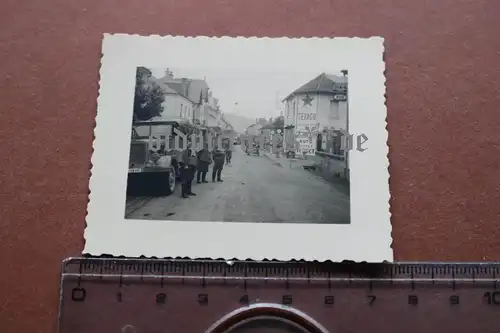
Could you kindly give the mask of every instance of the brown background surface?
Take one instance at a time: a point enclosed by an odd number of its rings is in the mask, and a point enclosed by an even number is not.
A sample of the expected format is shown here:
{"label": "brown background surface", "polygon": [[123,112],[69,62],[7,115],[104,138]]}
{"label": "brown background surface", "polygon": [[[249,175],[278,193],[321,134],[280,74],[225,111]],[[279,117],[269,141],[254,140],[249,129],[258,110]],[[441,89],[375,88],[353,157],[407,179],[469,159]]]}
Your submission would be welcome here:
{"label": "brown background surface", "polygon": [[384,36],[386,45],[389,145],[392,201],[393,245],[396,260],[422,260],[487,261],[500,259],[500,87],[500,2],[496,0],[443,0],[439,1],[383,0],[324,1],[312,0],[231,0],[211,1],[191,0],[175,1],[95,0],[87,1],[65,0],[3,0],[0,4],[0,105],[2,118],[0,125],[0,320],[1,332],[56,332],[60,263],[65,257],[78,255],[82,251],[99,70],[102,33],[124,33],[222,36],[373,36]]}

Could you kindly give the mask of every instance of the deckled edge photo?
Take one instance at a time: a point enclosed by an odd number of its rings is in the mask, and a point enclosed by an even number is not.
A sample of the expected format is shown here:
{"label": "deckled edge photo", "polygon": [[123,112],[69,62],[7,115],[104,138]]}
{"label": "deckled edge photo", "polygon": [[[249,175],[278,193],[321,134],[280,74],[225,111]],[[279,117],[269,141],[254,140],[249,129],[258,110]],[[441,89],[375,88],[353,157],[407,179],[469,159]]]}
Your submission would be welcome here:
{"label": "deckled edge photo", "polygon": [[[386,124],[384,47],[382,37],[360,38],[279,38],[144,36],[117,34],[105,34],[103,42],[97,115],[93,148],[90,191],[86,222],[84,254],[125,256],[211,258],[263,260],[261,259],[336,261],[344,260],[375,262],[393,261],[390,214],[389,167]],[[349,104],[350,134],[368,136],[364,152],[354,151],[350,156],[350,174],[351,224],[345,225],[320,224],[195,222],[144,220],[126,220],[123,213],[126,199],[127,171],[130,143],[135,71],[138,66],[162,68],[166,66],[185,67],[196,63],[199,67],[236,68],[243,66],[287,70],[292,70],[306,63],[319,70],[344,68],[349,70]]]}

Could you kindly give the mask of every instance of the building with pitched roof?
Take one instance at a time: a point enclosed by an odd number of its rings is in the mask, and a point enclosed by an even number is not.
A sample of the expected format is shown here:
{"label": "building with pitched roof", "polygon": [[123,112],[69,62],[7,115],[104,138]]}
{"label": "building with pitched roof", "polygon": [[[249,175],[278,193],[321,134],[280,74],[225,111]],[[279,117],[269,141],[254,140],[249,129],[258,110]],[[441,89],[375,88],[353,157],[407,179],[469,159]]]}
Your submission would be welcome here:
{"label": "building with pitched roof", "polygon": [[198,128],[205,139],[208,139],[207,134],[212,134],[212,138],[218,134],[227,133],[232,130],[232,126],[223,117],[219,107],[219,102],[217,98],[213,97],[209,87],[205,79],[176,78],[171,71],[167,69],[163,77],[153,79],[161,87],[164,93],[163,111],[161,119],[177,121],[180,123],[187,123]]}
{"label": "building with pitched roof", "polygon": [[202,108],[204,101],[207,97],[209,88],[204,80],[195,80],[184,78],[174,78],[174,77],[171,71],[167,70],[164,76],[155,80],[158,85],[163,89],[165,95],[165,99],[163,104],[164,108],[164,112],[163,117],[174,120],[180,119],[188,121],[195,124],[201,124],[203,120],[203,115]]}
{"label": "building with pitched roof", "polygon": [[181,118],[189,121],[197,125],[209,127],[219,127],[223,130],[233,128],[223,117],[219,107],[219,103],[218,99],[212,96],[212,93],[206,81],[202,79],[174,78],[173,73],[167,69],[164,76],[156,79],[156,83],[162,87],[165,93],[164,110],[164,116],[173,119]]}
{"label": "building with pitched roof", "polygon": [[314,155],[317,160],[320,172],[331,180],[333,175],[342,179],[349,181],[349,153],[341,148],[342,137],[339,131],[349,132],[348,95],[348,84],[347,71],[342,71],[343,76],[333,75],[322,73],[293,92],[284,99],[285,107],[285,140],[289,141],[288,135],[292,136],[299,145],[300,154],[309,155]]}
{"label": "building with pitched roof", "polygon": [[284,116],[280,116],[274,119],[271,118],[267,125],[261,126],[260,130],[261,134],[263,137],[264,142],[272,143],[274,135],[278,135],[278,142],[281,141],[281,136],[283,132],[284,134]]}
{"label": "building with pitched roof", "polygon": [[337,130],[347,130],[347,119],[348,115],[347,100],[347,77],[322,73],[298,88],[287,96],[282,102],[285,103],[284,122],[285,128],[293,128],[292,135],[296,136],[297,140],[300,144],[302,152],[308,155],[314,155],[317,150],[324,150],[325,142],[322,137],[322,132],[333,128]]}

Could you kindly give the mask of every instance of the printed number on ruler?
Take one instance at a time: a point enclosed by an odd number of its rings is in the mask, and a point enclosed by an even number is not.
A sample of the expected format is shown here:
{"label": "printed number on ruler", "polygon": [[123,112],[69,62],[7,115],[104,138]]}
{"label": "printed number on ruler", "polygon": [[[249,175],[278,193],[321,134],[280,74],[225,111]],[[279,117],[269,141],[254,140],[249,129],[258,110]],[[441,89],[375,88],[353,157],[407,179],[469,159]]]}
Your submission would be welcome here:
{"label": "printed number on ruler", "polygon": [[[500,291],[495,291],[493,292],[485,292],[482,296],[484,301],[483,303],[487,305],[495,305],[500,306]],[[86,289],[79,287],[77,288],[73,288],[72,293],[72,300],[76,302],[81,302],[85,301],[86,295]],[[209,305],[209,294],[205,293],[201,293],[192,301],[202,305]],[[166,303],[168,299],[167,294],[163,292],[156,294],[155,303],[159,305]],[[335,304],[335,295],[325,295],[322,301],[326,308]],[[419,297],[415,294],[410,294],[406,296],[408,305],[419,305]],[[293,295],[289,294],[284,294],[281,298],[281,304],[286,305],[293,305]],[[460,305],[460,296],[455,294],[449,296],[448,301],[450,305]],[[376,294],[366,295],[366,304],[370,306],[374,305],[377,300]],[[250,304],[250,297],[248,294],[244,294],[237,300],[241,305],[246,305]],[[119,303],[123,301],[123,295],[121,291],[116,294],[116,299]]]}

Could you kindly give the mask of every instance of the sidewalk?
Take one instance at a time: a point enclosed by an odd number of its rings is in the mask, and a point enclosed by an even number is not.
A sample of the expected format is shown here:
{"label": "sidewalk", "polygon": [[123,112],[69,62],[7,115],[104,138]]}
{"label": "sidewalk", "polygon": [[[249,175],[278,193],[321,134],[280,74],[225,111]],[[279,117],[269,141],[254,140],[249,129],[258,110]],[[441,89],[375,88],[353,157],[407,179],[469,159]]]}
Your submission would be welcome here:
{"label": "sidewalk", "polygon": [[[303,156],[296,156],[300,158],[289,159],[284,156],[280,153],[280,157],[276,157],[276,155],[271,153],[267,151],[261,150],[262,154],[275,163],[279,164],[283,167],[293,169],[301,169],[305,170],[315,177],[321,179],[330,183],[335,186],[338,190],[347,195],[349,195],[350,191],[349,187],[349,182],[337,177],[325,175],[318,167],[321,163],[321,157],[314,155],[315,156],[309,155],[304,158]],[[306,168],[309,166],[311,168]]]}
{"label": "sidewalk", "polygon": [[301,155],[296,158],[288,158],[280,153],[279,157],[272,153],[268,151],[262,150],[262,154],[275,163],[279,163],[283,167],[288,164],[291,169],[303,168],[305,166],[312,166],[320,162],[315,160],[315,156],[308,156],[305,158]]}
{"label": "sidewalk", "polygon": [[339,177],[331,175],[327,175],[317,168],[313,168],[315,169],[306,170],[313,176],[328,182],[334,186],[338,190],[342,193],[347,194],[345,195],[350,196],[350,185],[349,181]]}

